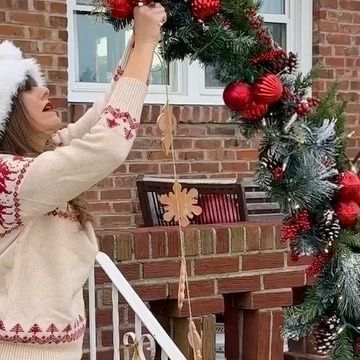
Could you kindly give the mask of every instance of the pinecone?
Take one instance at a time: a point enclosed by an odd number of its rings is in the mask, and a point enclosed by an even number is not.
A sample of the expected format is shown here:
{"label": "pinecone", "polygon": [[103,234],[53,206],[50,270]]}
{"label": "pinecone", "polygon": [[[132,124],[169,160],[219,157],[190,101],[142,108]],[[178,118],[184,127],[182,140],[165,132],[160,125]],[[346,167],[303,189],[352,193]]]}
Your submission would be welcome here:
{"label": "pinecone", "polygon": [[317,229],[318,237],[323,240],[329,242],[333,243],[338,237],[340,232],[340,225],[339,220],[336,214],[333,210],[327,210],[327,211],[323,213],[321,218],[316,222],[315,227]]}
{"label": "pinecone", "polygon": [[298,59],[297,54],[295,54],[291,52],[290,51],[286,60],[286,62],[287,72],[291,74],[291,73],[295,72],[298,67]]}
{"label": "pinecone", "polygon": [[335,314],[330,317],[325,317],[316,327],[313,332],[315,339],[315,344],[314,342],[315,349],[318,353],[326,355],[330,353],[333,349],[341,327],[341,320]]}

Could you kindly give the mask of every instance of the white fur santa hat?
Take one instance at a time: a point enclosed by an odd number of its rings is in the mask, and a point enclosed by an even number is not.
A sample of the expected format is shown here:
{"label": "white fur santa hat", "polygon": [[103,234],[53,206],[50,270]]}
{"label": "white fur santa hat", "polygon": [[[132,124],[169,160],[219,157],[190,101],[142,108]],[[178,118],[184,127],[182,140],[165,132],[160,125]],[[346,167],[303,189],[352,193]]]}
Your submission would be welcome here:
{"label": "white fur santa hat", "polygon": [[6,127],[7,120],[10,114],[12,107],[13,98],[17,93],[20,87],[25,84],[26,79],[30,76],[39,86],[43,85],[43,79],[40,68],[35,59],[32,58],[24,59],[23,55],[20,49],[11,42],[6,40],[0,43],[0,141]]}

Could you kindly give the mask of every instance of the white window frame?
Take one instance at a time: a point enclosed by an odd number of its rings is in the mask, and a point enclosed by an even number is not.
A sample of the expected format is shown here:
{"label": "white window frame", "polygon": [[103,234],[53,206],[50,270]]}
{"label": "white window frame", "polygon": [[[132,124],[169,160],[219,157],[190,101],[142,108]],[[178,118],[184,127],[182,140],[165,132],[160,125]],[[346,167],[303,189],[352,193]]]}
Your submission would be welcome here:
{"label": "white window frame", "polygon": [[[300,62],[299,67],[300,72],[306,73],[312,68],[312,53],[313,13],[312,0],[285,0],[285,14],[263,14],[265,22],[278,23],[285,23],[287,26],[287,51],[298,53]],[[196,62],[189,64],[188,59],[181,62],[177,61],[170,64],[170,85],[169,90],[170,102],[174,104],[200,105],[223,105],[222,94],[223,88],[205,88],[205,70]],[[99,83],[81,83],[75,81],[77,61],[76,41],[76,28],[74,10],[89,11],[89,6],[76,4],[76,0],[67,0],[68,34],[68,57],[69,61],[68,72],[69,76],[68,85],[68,98],[69,102],[92,102],[104,93],[107,84]],[[146,103],[157,104],[163,104],[165,101],[165,85],[150,85],[148,94],[146,99]]]}

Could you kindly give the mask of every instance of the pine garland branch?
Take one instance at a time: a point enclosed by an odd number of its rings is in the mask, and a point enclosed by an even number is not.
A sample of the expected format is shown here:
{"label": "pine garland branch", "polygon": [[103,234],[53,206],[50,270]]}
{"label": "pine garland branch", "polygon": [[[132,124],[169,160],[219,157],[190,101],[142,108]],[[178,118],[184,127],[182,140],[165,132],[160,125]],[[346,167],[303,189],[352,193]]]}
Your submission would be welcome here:
{"label": "pine garland branch", "polygon": [[335,347],[332,355],[331,360],[355,360],[359,359],[359,357],[355,352],[353,344],[353,340],[351,336],[351,334],[349,330],[345,328],[339,335],[337,340],[335,343]]}
{"label": "pine garland branch", "polygon": [[314,288],[310,288],[307,292],[304,303],[300,305],[288,308],[285,308],[284,312],[285,316],[285,320],[283,332],[283,336],[288,339],[298,340],[303,337],[310,335],[312,331],[313,327],[317,322],[325,313],[326,309],[322,301],[321,297],[318,296]]}

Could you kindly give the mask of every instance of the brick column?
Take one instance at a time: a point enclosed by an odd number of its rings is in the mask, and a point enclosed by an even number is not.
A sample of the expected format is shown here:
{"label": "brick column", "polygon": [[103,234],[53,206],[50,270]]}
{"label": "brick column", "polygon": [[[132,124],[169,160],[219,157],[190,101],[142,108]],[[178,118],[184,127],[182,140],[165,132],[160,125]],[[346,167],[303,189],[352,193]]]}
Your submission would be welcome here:
{"label": "brick column", "polygon": [[281,330],[283,323],[283,314],[282,307],[292,305],[292,291],[289,289],[283,289],[278,291],[261,291],[242,294],[226,295],[225,300],[225,352],[227,360],[238,360],[242,359],[251,360],[266,360],[283,359],[283,340],[281,337]]}

